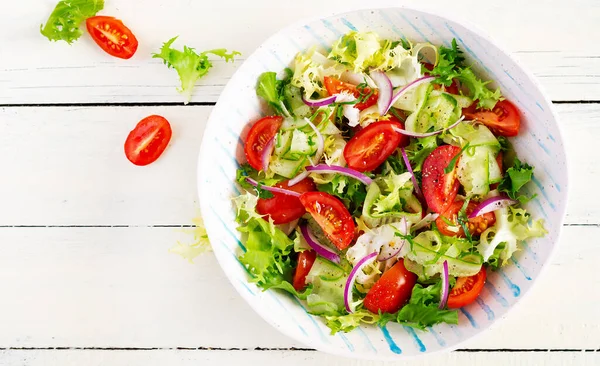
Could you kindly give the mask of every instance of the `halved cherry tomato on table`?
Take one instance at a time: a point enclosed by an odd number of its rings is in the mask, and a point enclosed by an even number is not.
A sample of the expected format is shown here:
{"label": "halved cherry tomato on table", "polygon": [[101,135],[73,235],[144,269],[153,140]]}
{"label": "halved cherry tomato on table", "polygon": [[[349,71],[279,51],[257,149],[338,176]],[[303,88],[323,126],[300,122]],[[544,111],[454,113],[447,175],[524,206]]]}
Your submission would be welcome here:
{"label": "halved cherry tomato on table", "polygon": [[345,147],[343,152],[345,160],[350,168],[363,172],[371,171],[375,169],[385,161],[396,149],[402,143],[406,143],[407,137],[393,130],[393,126],[403,128],[402,124],[396,120],[392,121],[386,121],[374,122],[354,135],[348,142]]}
{"label": "halved cherry tomato on table", "polygon": [[454,201],[460,185],[456,176],[456,166],[448,175],[444,171],[455,156],[462,150],[458,147],[450,145],[445,145],[437,148],[425,159],[422,169],[422,188],[425,199],[429,208],[436,213],[442,213],[446,211]]}
{"label": "halved cherry tomato on table", "polygon": [[[458,223],[457,216],[465,201],[460,200],[452,203],[449,208],[436,219],[436,226],[441,234],[452,237],[465,237],[465,233],[461,225]],[[467,226],[471,235],[476,236],[480,235],[489,227],[495,224],[496,219],[494,213],[490,212],[471,219],[468,219]],[[479,205],[471,200],[468,205],[465,212],[467,216]],[[453,225],[448,225],[449,221]],[[455,228],[457,230],[452,230],[451,228]]]}
{"label": "halved cherry tomato on table", "polygon": [[330,95],[338,94],[342,92],[347,92],[355,96],[357,99],[370,94],[370,97],[366,100],[362,102],[355,105],[355,107],[361,111],[374,105],[377,103],[378,95],[376,91],[371,94],[371,90],[371,89],[367,87],[359,90],[359,88],[355,85],[343,82],[336,78],[325,76],[324,79],[324,84],[327,91]]}
{"label": "halved cherry tomato on table", "polygon": [[476,109],[476,102],[470,107],[463,110],[463,113],[467,119],[474,120],[483,124],[495,133],[499,135],[510,137],[518,135],[521,121],[519,112],[516,106],[507,100],[503,100],[496,103],[495,107],[491,110]]}
{"label": "halved cherry tomato on table", "polygon": [[417,275],[407,270],[404,265],[402,258],[394,266],[384,273],[381,277],[373,286],[366,295],[364,302],[364,306],[370,311],[376,314],[380,311],[384,313],[395,313],[406,303],[412,294],[412,290],[417,280]]}
{"label": "halved cherry tomato on table", "polygon": [[322,229],[328,239],[340,250],[347,248],[354,239],[355,229],[355,225],[352,217],[348,210],[338,198],[324,192],[308,192],[300,195],[300,200],[306,209],[312,216]]}
{"label": "halved cherry tomato on table", "polygon": [[[269,215],[276,225],[283,224],[299,219],[306,211],[299,199],[300,198],[289,195],[273,192],[273,197],[265,199],[261,198],[258,201],[256,207],[257,212],[262,215]],[[285,189],[300,193],[303,193],[316,190],[316,187],[314,183],[310,178],[307,178],[290,187],[287,180],[276,184],[276,187]]]}
{"label": "halved cherry tomato on table", "polygon": [[124,149],[127,159],[136,165],[141,166],[147,165],[157,160],[166,148],[172,136],[172,132],[170,124],[164,117],[156,115],[151,115],[141,120],[129,134],[124,145]]}
{"label": "halved cherry tomato on table", "polygon": [[294,274],[293,281],[293,287],[298,291],[302,291],[306,285],[306,277],[310,271],[316,259],[316,252],[312,250],[306,250],[299,253],[298,258],[297,266]]}
{"label": "halved cherry tomato on table", "polygon": [[485,284],[487,275],[486,273],[486,269],[482,267],[482,269],[476,274],[469,277],[458,277],[455,285],[450,292],[447,304],[448,308],[459,308],[470,304],[474,302],[481,292]]}
{"label": "halved cherry tomato on table", "polygon": [[246,139],[244,146],[244,152],[249,164],[255,169],[259,171],[263,169],[262,162],[262,157],[263,151],[268,142],[274,137],[281,126],[283,122],[283,117],[279,116],[268,116],[257,121],[251,128]]}
{"label": "halved cherry tomato on table", "polygon": [[94,16],[86,20],[86,26],[89,33],[93,39],[104,51],[113,56],[124,59],[129,59],[134,55],[138,47],[138,42],[131,30],[124,25],[121,20],[108,16]]}

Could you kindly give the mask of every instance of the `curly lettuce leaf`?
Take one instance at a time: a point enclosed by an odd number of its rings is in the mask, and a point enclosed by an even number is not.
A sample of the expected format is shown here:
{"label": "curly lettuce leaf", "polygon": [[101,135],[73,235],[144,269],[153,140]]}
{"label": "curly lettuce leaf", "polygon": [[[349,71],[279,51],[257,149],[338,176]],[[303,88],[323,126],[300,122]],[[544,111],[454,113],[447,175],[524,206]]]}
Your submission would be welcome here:
{"label": "curly lettuce leaf", "polygon": [[83,32],[79,27],[83,21],[93,16],[104,7],[104,0],[64,0],[58,2],[45,24],[40,26],[41,34],[53,41],[62,40],[70,44],[81,36]]}
{"label": "curly lettuce leaf", "polygon": [[333,178],[329,183],[323,184],[319,184],[317,187],[319,191],[328,193],[341,199],[349,210],[353,215],[359,215],[362,209],[366,196],[366,188],[364,184],[353,178],[337,174]]}
{"label": "curly lettuce leaf", "polygon": [[339,77],[346,69],[346,68],[332,60],[329,59],[314,48],[312,48],[303,53],[298,53],[294,61],[294,73],[291,81],[291,85],[304,90],[304,95],[310,98],[316,98],[323,97],[328,95],[323,83],[324,77],[327,76]]}
{"label": "curly lettuce leaf", "polygon": [[456,79],[469,89],[469,97],[478,100],[478,108],[492,109],[495,105],[497,101],[502,100],[502,95],[499,89],[491,90],[486,86],[492,81],[483,81],[477,77],[469,67],[462,64],[464,59],[455,39],[453,39],[451,49],[440,45],[438,62],[435,67],[431,70],[430,74],[437,77],[433,82],[447,86],[451,85],[454,79]]}
{"label": "curly lettuce leaf", "polygon": [[234,55],[241,55],[236,50],[229,53],[224,49],[216,49],[203,52],[199,54],[192,48],[184,46],[182,51],[170,47],[178,37],[177,36],[164,43],[159,53],[154,53],[151,57],[162,59],[164,63],[170,68],[174,68],[177,72],[181,82],[181,88],[177,89],[185,98],[185,105],[190,101],[196,81],[200,78],[207,74],[210,69],[213,65],[209,59],[207,54],[212,54],[224,58],[226,62],[233,61]]}
{"label": "curly lettuce leaf", "polygon": [[356,328],[362,324],[360,323],[370,324],[379,323],[380,316],[372,313],[369,311],[364,309],[360,309],[350,314],[325,316],[326,320],[326,324],[331,330],[331,335],[335,335],[336,333],[341,331],[346,333]]}
{"label": "curly lettuce leaf", "polygon": [[517,158],[515,156],[513,166],[507,169],[506,173],[499,185],[498,190],[507,194],[510,198],[518,200],[522,203],[524,203],[535,197],[529,197],[519,194],[520,190],[530,181],[532,180],[534,167],[522,162]]}
{"label": "curly lettuce leaf", "polygon": [[440,279],[436,284],[424,287],[420,284],[416,284],[413,289],[411,297],[408,303],[398,312],[396,322],[419,329],[424,330],[428,327],[439,323],[458,324],[458,310],[441,310],[438,308],[440,300],[442,282]]}
{"label": "curly lettuce leaf", "polygon": [[193,219],[194,227],[195,228],[185,231],[193,235],[193,241],[190,243],[183,243],[179,241],[171,248],[170,247],[169,252],[177,254],[191,263],[193,263],[193,259],[202,254],[211,250],[211,245],[209,241],[204,222],[201,216],[199,216]]}

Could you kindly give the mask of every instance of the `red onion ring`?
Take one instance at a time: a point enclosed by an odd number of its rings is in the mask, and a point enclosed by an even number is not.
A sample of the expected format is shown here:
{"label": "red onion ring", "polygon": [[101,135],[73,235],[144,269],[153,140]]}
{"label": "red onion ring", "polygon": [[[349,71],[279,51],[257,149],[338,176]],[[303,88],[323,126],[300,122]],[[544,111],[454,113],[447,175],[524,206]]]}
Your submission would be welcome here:
{"label": "red onion ring", "polygon": [[394,126],[392,126],[393,130],[398,133],[411,137],[418,138],[428,137],[440,134],[455,127],[459,124],[464,120],[464,116],[463,116],[454,123],[446,128],[441,129],[436,131],[425,133],[419,133],[410,131]]}
{"label": "red onion ring", "polygon": [[406,85],[397,92],[392,98],[384,114],[388,114],[387,113],[393,104],[395,104],[398,99],[407,92],[412,89],[426,82],[428,82],[436,78],[432,76],[424,76],[424,77],[417,79]]}
{"label": "red onion ring", "polygon": [[266,173],[268,169],[271,156],[274,149],[275,136],[274,138],[273,136],[267,143],[263,149],[262,156],[261,155],[262,167],[263,171]]}
{"label": "red onion ring", "polygon": [[518,201],[508,198],[504,196],[496,196],[487,199],[480,203],[473,211],[469,216],[469,218],[474,218],[481,215],[503,208],[513,205],[518,203]]}
{"label": "red onion ring", "polygon": [[303,95],[302,97],[302,101],[307,105],[311,107],[320,107],[329,105],[335,102],[337,97],[336,95],[330,96],[323,98],[314,100],[310,99]]}
{"label": "red onion ring", "polygon": [[410,229],[414,232],[415,232],[425,227],[433,222],[439,217],[439,213],[429,213],[424,217],[416,224]]}
{"label": "red onion ring", "polygon": [[[398,255],[406,243],[406,240],[403,239],[400,245],[396,248],[392,248],[388,243],[382,246],[381,250],[377,258],[378,261],[383,262],[388,260]],[[407,235],[409,230],[407,221],[405,217],[402,217],[400,224],[403,226],[403,230],[402,234]]]}
{"label": "red onion ring", "polygon": [[[296,197],[300,197],[301,195],[300,193],[293,191],[277,187],[273,187],[264,185],[261,185],[261,189],[274,193],[278,193],[292,196]],[[256,187],[260,184],[255,180],[247,176],[246,180],[247,182]]]}
{"label": "red onion ring", "polygon": [[369,254],[362,258],[352,270],[346,282],[344,290],[344,302],[346,309],[349,313],[353,313],[354,309],[352,307],[352,292],[357,275],[358,271],[362,270],[365,266],[369,264],[376,258],[378,254],[377,251]]}
{"label": "red onion ring", "polygon": [[302,224],[300,227],[301,232],[305,240],[312,249],[319,255],[326,259],[339,264],[341,260],[339,255],[332,249],[318,242],[306,224]]}
{"label": "red onion ring", "polygon": [[449,293],[449,274],[448,263],[446,259],[443,263],[442,280],[442,285],[441,298],[440,303],[438,308],[440,309],[444,309],[446,305],[448,299]]}
{"label": "red onion ring", "polygon": [[365,185],[369,185],[374,182],[371,178],[362,173],[350,168],[332,165],[323,164],[319,164],[305,169],[310,172],[327,173],[336,173],[340,174],[357,179]]}
{"label": "red onion ring", "polygon": [[373,71],[369,74],[376,84],[379,90],[378,95],[378,100],[377,102],[379,114],[382,116],[386,114],[390,107],[393,95],[393,89],[391,81],[388,76],[384,73],[380,71]]}
{"label": "red onion ring", "polygon": [[401,152],[403,159],[408,171],[411,175],[411,179],[413,183],[414,187],[415,193],[420,200],[423,196],[417,180],[411,165],[404,148],[402,146],[401,148]]}
{"label": "red onion ring", "polygon": [[305,170],[301,173],[300,173],[295,177],[289,180],[288,183],[288,187],[289,187],[293,186],[309,176],[309,172]]}

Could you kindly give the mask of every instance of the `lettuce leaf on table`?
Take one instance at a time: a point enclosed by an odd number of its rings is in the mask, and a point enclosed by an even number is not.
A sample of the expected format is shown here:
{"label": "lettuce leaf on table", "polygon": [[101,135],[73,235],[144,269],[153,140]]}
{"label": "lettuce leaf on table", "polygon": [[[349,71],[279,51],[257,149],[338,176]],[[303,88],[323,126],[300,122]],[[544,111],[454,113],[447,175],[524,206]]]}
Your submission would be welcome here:
{"label": "lettuce leaf on table", "polygon": [[53,41],[62,40],[70,44],[82,35],[83,31],[79,28],[82,22],[91,17],[95,16],[97,12],[103,9],[104,5],[104,0],[63,0],[58,3],[49,17],[45,25],[40,26],[41,34]]}

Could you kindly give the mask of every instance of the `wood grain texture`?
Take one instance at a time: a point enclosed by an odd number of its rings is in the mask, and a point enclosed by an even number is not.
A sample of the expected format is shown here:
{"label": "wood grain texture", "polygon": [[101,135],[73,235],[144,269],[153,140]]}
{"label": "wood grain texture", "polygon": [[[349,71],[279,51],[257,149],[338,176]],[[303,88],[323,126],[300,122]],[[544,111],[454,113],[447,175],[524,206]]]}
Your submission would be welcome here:
{"label": "wood grain texture", "polygon": [[466,353],[455,352],[448,354],[436,355],[425,358],[382,363],[353,360],[332,356],[317,352],[291,351],[207,351],[169,350],[135,351],[65,350],[43,350],[41,351],[0,351],[0,362],[7,365],[16,366],[76,365],[97,366],[103,365],[120,366],[157,366],[162,365],[201,366],[234,365],[289,366],[312,365],[345,366],[367,366],[384,365],[421,366],[441,364],[448,366],[481,365],[492,366],[516,366],[569,365],[586,366],[599,365],[600,353],[545,353],[541,352],[529,353],[508,353],[504,352]]}
{"label": "wood grain texture", "polygon": [[[182,102],[175,89],[178,84],[177,74],[150,56],[169,38],[180,34],[180,46],[184,44],[203,50],[223,47],[240,51],[246,57],[267,38],[278,30],[301,19],[367,6],[363,0],[327,1],[311,0],[303,1],[301,6],[290,7],[289,3],[266,0],[215,2],[181,0],[125,1],[107,1],[103,14],[119,16],[135,33],[141,42],[137,54],[131,60],[119,60],[104,54],[86,34],[71,46],[63,42],[50,42],[39,34],[38,24],[44,22],[55,4],[54,0],[25,0],[11,3],[11,9],[0,23],[0,42],[2,46],[0,62],[0,104],[136,102]],[[475,0],[456,2],[450,6],[443,0],[422,1],[410,0],[401,4],[422,7],[454,17],[466,19],[493,36],[509,51],[515,53],[532,72],[537,75],[553,100],[600,100],[600,44],[590,41],[590,34],[596,34],[597,21],[600,17],[600,5],[596,0],[560,1],[531,1],[507,0],[499,4],[483,4]],[[214,69],[199,83],[193,101],[214,102],[227,81],[244,58],[233,64],[216,61]],[[376,5],[398,6],[397,0],[383,0]]]}
{"label": "wood grain texture", "polygon": [[[0,108],[0,128],[12,133],[0,135],[0,164],[3,168],[3,190],[0,190],[0,201],[11,210],[0,210],[0,225],[177,225],[190,224],[190,219],[197,214],[196,161],[205,123],[212,108],[207,106],[174,107],[68,107]],[[566,135],[569,163],[579,179],[571,179],[572,186],[567,218],[568,224],[600,224],[600,206],[589,204],[590,195],[600,177],[600,172],[594,159],[590,159],[590,146],[594,146],[600,133],[600,104],[565,105],[556,105]],[[124,138],[139,120],[150,114],[161,114],[169,120],[173,127],[173,139],[163,156],[154,164],[142,168],[134,166],[126,160],[123,151]]]}
{"label": "wood grain texture", "polygon": [[[212,254],[202,255],[192,265],[167,251],[177,240],[190,240],[176,228],[0,228],[0,292],[3,296],[0,306],[0,347],[147,347],[282,348],[307,347],[282,335],[256,315],[231,286]],[[537,285],[507,317],[494,325],[493,329],[460,346],[472,349],[597,349],[600,336],[600,319],[594,316],[600,299],[600,293],[590,290],[600,286],[600,278],[595,275],[600,255],[595,238],[600,235],[600,227],[566,227],[557,254]]]}

